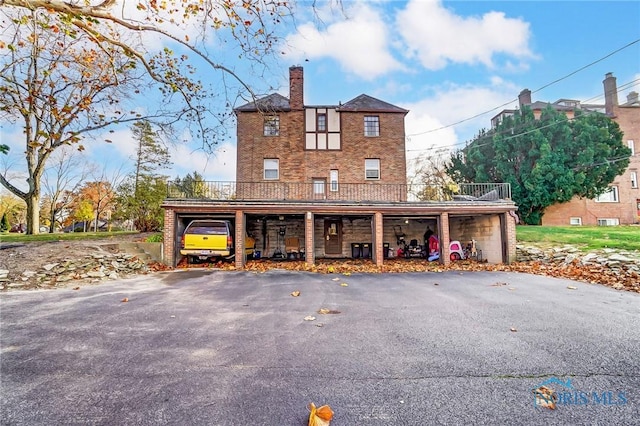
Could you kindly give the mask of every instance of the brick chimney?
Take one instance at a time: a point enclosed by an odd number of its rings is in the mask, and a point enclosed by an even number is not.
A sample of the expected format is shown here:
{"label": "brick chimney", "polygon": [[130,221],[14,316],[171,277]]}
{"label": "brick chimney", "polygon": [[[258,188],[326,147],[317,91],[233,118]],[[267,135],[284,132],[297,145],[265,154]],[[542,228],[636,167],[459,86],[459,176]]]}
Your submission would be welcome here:
{"label": "brick chimney", "polygon": [[304,110],[303,83],[303,66],[292,66],[289,68],[290,74],[290,93],[289,100],[290,106],[292,110]]}
{"label": "brick chimney", "polygon": [[605,101],[605,113],[610,116],[614,116],[614,107],[618,106],[617,86],[616,79],[611,72],[606,74],[603,83],[604,87]]}
{"label": "brick chimney", "polygon": [[523,105],[529,105],[532,103],[531,96],[531,92],[529,89],[525,89],[520,92],[519,97],[518,95],[520,109],[522,110]]}

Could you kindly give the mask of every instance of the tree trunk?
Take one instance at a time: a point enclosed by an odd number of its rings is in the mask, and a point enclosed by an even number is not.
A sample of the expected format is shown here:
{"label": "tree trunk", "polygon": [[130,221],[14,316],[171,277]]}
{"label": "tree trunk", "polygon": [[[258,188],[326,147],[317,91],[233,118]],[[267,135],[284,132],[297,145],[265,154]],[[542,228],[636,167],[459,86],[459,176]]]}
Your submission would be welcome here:
{"label": "tree trunk", "polygon": [[40,215],[39,195],[33,192],[29,194],[28,193],[25,199],[27,206],[27,212],[26,223],[27,227],[26,232],[28,234],[39,234],[39,213]]}

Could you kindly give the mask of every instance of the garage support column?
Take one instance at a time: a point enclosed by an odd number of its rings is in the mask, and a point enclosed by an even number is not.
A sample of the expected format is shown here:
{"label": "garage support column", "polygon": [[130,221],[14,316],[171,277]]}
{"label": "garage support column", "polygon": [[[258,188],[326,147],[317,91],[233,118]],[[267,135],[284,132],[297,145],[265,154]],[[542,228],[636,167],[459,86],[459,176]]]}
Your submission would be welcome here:
{"label": "garage support column", "polygon": [[311,212],[306,212],[305,217],[305,260],[308,265],[312,265],[315,263],[314,240],[314,214]]}
{"label": "garage support column", "polygon": [[163,263],[171,267],[176,267],[175,250],[176,239],[178,238],[176,232],[176,215],[173,209],[165,208],[164,215],[163,247],[164,256]]}
{"label": "garage support column", "polygon": [[375,212],[373,218],[373,228],[374,232],[373,239],[373,245],[374,261],[377,266],[383,265],[384,252],[383,247],[383,217],[381,212]]}
{"label": "garage support column", "polygon": [[235,234],[234,238],[235,244],[235,265],[236,269],[243,269],[245,262],[245,240],[244,235],[246,234],[245,225],[245,217],[244,212],[239,210],[235,212]]}
{"label": "garage support column", "polygon": [[516,220],[517,216],[514,211],[510,211],[504,215],[504,219],[502,222],[506,228],[503,232],[505,239],[504,244],[506,244],[506,259],[503,259],[503,262],[510,264],[516,261],[516,228],[517,222]]}
{"label": "garage support column", "polygon": [[441,213],[439,224],[440,228],[439,233],[440,233],[439,238],[440,242],[441,262],[447,265],[450,263],[450,248],[449,250],[450,243],[450,229],[449,218],[448,213]]}

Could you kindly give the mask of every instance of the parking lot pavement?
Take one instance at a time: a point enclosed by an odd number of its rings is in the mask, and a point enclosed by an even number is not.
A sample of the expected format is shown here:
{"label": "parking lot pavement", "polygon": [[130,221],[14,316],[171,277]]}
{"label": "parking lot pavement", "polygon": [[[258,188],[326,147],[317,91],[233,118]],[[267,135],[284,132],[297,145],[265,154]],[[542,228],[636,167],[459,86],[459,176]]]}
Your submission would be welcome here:
{"label": "parking lot pavement", "polygon": [[[521,424],[638,424],[640,377],[640,295],[582,283],[525,274],[480,272],[329,275],[275,271],[262,273],[185,270],[73,289],[5,293],[0,296],[0,385],[1,425],[97,424],[102,425],[306,425],[308,403],[329,404],[336,414],[331,425]],[[538,407],[532,390],[544,384],[556,390],[556,410]]]}

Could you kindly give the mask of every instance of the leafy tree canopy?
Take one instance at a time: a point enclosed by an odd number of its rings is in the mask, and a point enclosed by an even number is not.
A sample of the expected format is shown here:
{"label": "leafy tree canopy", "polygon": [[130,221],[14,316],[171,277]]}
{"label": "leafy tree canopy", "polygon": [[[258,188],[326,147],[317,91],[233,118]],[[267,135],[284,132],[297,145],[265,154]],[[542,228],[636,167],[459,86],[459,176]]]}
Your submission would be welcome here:
{"label": "leafy tree canopy", "polygon": [[575,196],[593,198],[605,192],[609,184],[628,167],[631,152],[622,142],[622,133],[617,123],[602,114],[577,111],[574,119],[568,119],[566,115],[550,107],[544,110],[537,120],[530,108],[525,107],[512,117],[508,117],[495,129],[489,132],[483,131],[466,147],[453,155],[446,172],[457,182],[506,182],[511,184],[513,201],[518,205],[520,214],[524,222],[530,224],[540,224],[545,210],[548,206],[569,201]]}

